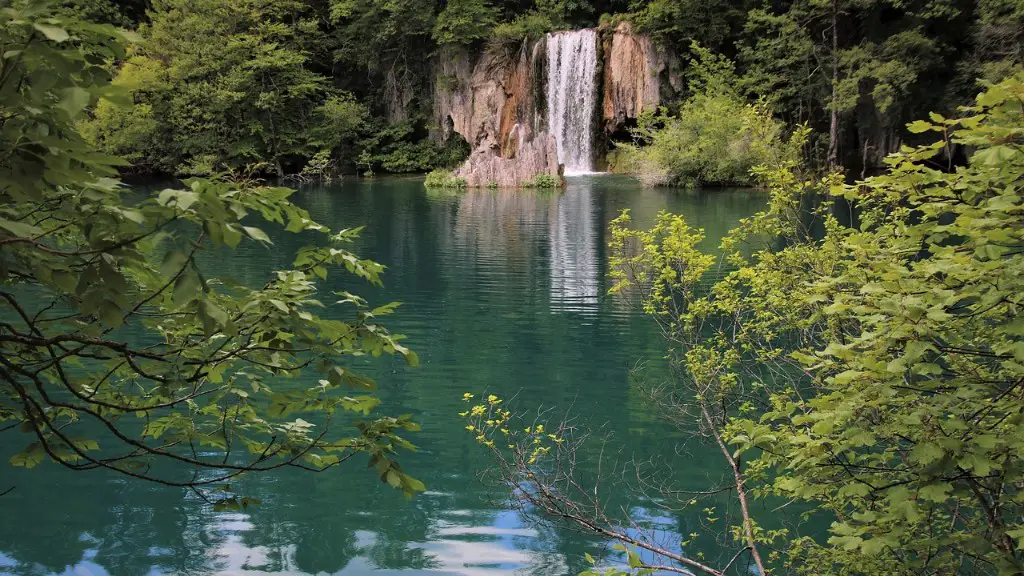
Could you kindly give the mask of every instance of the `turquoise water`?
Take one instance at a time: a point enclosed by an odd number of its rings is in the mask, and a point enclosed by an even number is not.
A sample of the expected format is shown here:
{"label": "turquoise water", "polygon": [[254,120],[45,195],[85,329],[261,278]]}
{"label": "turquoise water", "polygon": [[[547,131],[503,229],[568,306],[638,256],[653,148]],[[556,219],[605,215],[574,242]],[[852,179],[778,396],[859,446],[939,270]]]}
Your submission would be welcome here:
{"label": "turquoise water", "polygon": [[[336,185],[303,188],[294,199],[331,228],[367,225],[356,250],[389,266],[381,290],[340,279],[328,289],[348,289],[380,304],[396,300],[405,303],[388,323],[420,355],[421,367],[411,369],[389,358],[371,365],[389,414],[412,413],[424,428],[414,439],[421,451],[402,460],[404,468],[428,484],[428,492],[408,501],[381,484],[359,464],[315,476],[291,470],[246,479],[244,489],[263,503],[244,513],[217,513],[196,497],[181,490],[133,482],[103,472],[73,473],[47,463],[29,472],[0,465],[0,491],[13,484],[16,490],[0,499],[0,573],[31,574],[388,574],[494,575],[501,574],[574,574],[585,568],[584,553],[601,554],[602,544],[569,531],[534,525],[502,506],[500,494],[481,483],[476,474],[488,462],[458,419],[464,391],[514,397],[519,408],[570,409],[595,427],[603,425],[623,457],[670,462],[677,482],[700,487],[721,471],[714,453],[698,446],[677,454],[675,434],[651,416],[630,378],[631,369],[644,362],[650,377],[659,377],[664,345],[652,323],[607,293],[607,224],[623,207],[632,209],[636,222],[649,225],[660,209],[683,213],[691,224],[705,228],[711,246],[740,219],[762,208],[765,196],[753,191],[686,192],[642,189],[629,179],[614,177],[573,178],[565,192],[504,191],[426,192],[420,179],[349,180]],[[255,281],[288,264],[301,239],[277,234],[274,248],[245,247],[205,265],[241,280]],[[670,542],[699,529],[695,517],[667,512],[622,490],[610,497],[653,526]],[[715,542],[699,539],[694,548],[715,556]]]}

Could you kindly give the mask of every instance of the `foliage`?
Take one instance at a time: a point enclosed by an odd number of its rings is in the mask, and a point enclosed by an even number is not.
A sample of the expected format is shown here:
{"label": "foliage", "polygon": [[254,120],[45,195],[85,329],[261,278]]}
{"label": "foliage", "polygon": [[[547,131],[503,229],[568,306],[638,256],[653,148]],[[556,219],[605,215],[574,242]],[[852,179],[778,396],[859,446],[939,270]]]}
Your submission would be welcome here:
{"label": "foliage", "polygon": [[562,185],[562,180],[560,177],[545,173],[541,173],[536,175],[534,179],[525,181],[520,183],[520,186],[524,188],[530,188],[549,189],[560,188]]}
{"label": "foliage", "polygon": [[433,29],[433,39],[440,45],[453,44],[460,45],[471,44],[488,37],[499,16],[499,11],[487,0],[451,0],[438,16]]}
{"label": "foliage", "polygon": [[427,174],[424,184],[427,189],[463,189],[467,188],[467,183],[465,179],[461,178],[457,178],[453,176],[452,172],[442,169],[436,169]]}
{"label": "foliage", "polygon": [[[365,153],[371,170],[427,170],[428,146],[422,141],[432,122],[434,87],[446,84],[433,76],[435,58],[447,58],[479,43],[511,54],[554,30],[601,25],[605,29],[627,19],[670,54],[683,55],[694,42],[737,60],[736,89],[751,102],[764,100],[768,111],[794,125],[808,124],[814,133],[807,155],[834,168],[840,159],[852,173],[867,173],[909,136],[902,127],[923,108],[949,112],[973,96],[978,78],[995,81],[1024,66],[1024,14],[1016,0],[907,0],[896,3],[879,0],[784,0],[774,3],[683,0],[513,0],[497,3],[490,0],[323,0],[158,0],[152,5],[152,24],[144,25],[143,0],[60,0],[61,9],[89,19],[137,27],[149,42],[123,65],[132,67],[118,83],[130,88],[143,70],[163,86],[133,89],[134,108],[98,106],[89,135],[104,151],[126,156],[138,171],[198,173],[254,165],[292,174],[325,149],[338,170],[369,169],[357,159]],[[331,121],[322,105],[333,98],[358,105],[366,120],[357,136],[340,130],[340,142],[324,147],[311,132]],[[362,149],[357,143],[394,124],[413,123],[394,153]],[[639,162],[651,182],[664,181],[665,173],[649,161]],[[675,100],[663,100],[675,112]]]}
{"label": "foliage", "polygon": [[[1024,123],[1024,76],[988,88],[959,120],[936,115],[909,125],[910,132],[938,137],[933,143],[901,151],[887,160],[888,173],[847,186],[836,179],[815,185],[784,166],[761,174],[773,185],[770,209],[740,225],[722,244],[731,272],[708,288],[701,283],[717,259],[699,250],[700,234],[679,217],[664,213],[651,231],[632,230],[627,215],[612,224],[616,291],[638,297],[672,342],[671,357],[680,377],[678,387],[657,397],[661,407],[674,414],[694,414],[694,423],[722,447],[723,459],[735,474],[743,518],[733,529],[753,550],[770,543],[769,563],[802,574],[943,574],[953,565],[962,574],[1015,574],[1024,566],[1020,459],[1024,340],[1021,319],[1024,237],[1020,223],[1024,208],[1024,148],[1019,137]],[[812,515],[833,519],[827,541],[761,531],[744,499],[777,497],[806,502]],[[822,186],[859,204],[860,228],[843,228],[831,217],[827,203],[814,211],[824,222],[824,238],[810,237],[801,209],[808,192]],[[936,163],[954,146],[968,146],[974,151],[966,168]],[[752,252],[741,247],[767,237],[783,240]]]}
{"label": "foliage", "polygon": [[634,18],[639,30],[647,34],[660,45],[681,48],[685,48],[695,41],[714,50],[721,50],[730,39],[736,27],[741,26],[746,10],[745,3],[726,0],[651,0],[633,2]]}
{"label": "foliage", "polygon": [[745,67],[745,72],[740,81],[742,87],[747,94],[764,97],[773,110],[798,123],[806,121],[813,108],[811,103],[824,101],[829,97],[828,86],[823,86],[817,77],[816,48],[811,32],[792,14],[774,14],[757,8],[749,13],[739,48],[738,59]]}
{"label": "foliage", "polygon": [[[414,448],[401,434],[419,428],[407,417],[376,416],[375,382],[352,368],[356,356],[394,354],[415,365],[416,356],[378,322],[398,304],[371,309],[365,300],[347,292],[335,294],[330,318],[316,287],[342,266],[352,277],[378,286],[383,267],[348,250],[359,230],[331,232],[289,201],[290,190],[213,180],[189,180],[183,189],[168,189],[144,198],[134,197],[112,176],[122,160],[96,152],[75,128],[100,97],[115,102],[120,89],[110,85],[106,61],[123,57],[122,33],[111,27],[55,17],[33,2],[17,2],[0,10],[0,41],[7,49],[0,65],[1,116],[5,119],[0,152],[0,432],[20,435],[25,448],[9,459],[12,465],[30,468],[49,460],[74,470],[107,469],[129,477],[189,488],[221,509],[242,507],[251,501],[207,490],[246,473],[293,467],[316,472],[328,469],[364,453],[383,481],[409,495],[424,488],[394,461],[397,452]],[[271,233],[303,233],[316,243],[300,250],[290,266],[248,283],[235,282],[207,263],[220,260],[238,245],[272,246],[271,234],[258,226],[259,221],[278,229]]]}
{"label": "foliage", "polygon": [[89,131],[99,147],[109,153],[121,153],[142,164],[139,169],[188,171],[184,167],[202,165],[215,171],[266,162],[283,176],[286,164],[324,149],[334,152],[350,141],[366,113],[365,108],[330,86],[326,77],[311,70],[306,44],[317,41],[317,21],[307,18],[305,4],[299,1],[225,0],[210,2],[191,0],[162,0],[155,3],[151,23],[142,30],[147,39],[137,54],[121,70],[115,83],[131,89],[135,107],[127,110],[101,105]]}
{"label": "foliage", "polygon": [[[888,159],[889,173],[837,191],[864,204],[861,230],[835,231],[832,238],[841,254],[832,273],[808,285],[809,297],[819,302],[819,321],[835,327],[821,346],[803,348],[793,355],[812,375],[817,396],[801,400],[794,389],[780,390],[764,420],[780,438],[775,447],[785,460],[767,454],[763,460],[785,472],[774,487],[793,498],[811,500],[837,516],[827,548],[894,563],[906,572],[923,573],[942,565],[961,564],[976,572],[1017,573],[1024,565],[1021,497],[1021,387],[1024,383],[1024,331],[1020,320],[1024,242],[1020,220],[1024,211],[1024,146],[1018,138],[1024,124],[1024,76],[988,88],[961,119],[948,120],[938,115],[909,125],[911,132],[937,134],[935,144],[903,152]],[[936,152],[957,144],[974,148],[969,167],[950,170],[929,165]],[[827,454],[813,448],[830,445]]]}
{"label": "foliage", "polygon": [[879,167],[884,156],[898,149],[898,135],[907,121],[917,117],[922,109],[952,110],[976,91],[972,83],[983,65],[973,61],[963,71],[967,77],[958,79],[950,62],[967,55],[969,17],[980,2],[915,0],[895,4],[877,0],[795,0],[751,10],[738,41],[738,59],[745,72],[743,83],[749,93],[769,97],[776,112],[795,123],[809,123],[829,140],[829,164],[843,157],[848,168],[863,164]]}
{"label": "foliage", "polygon": [[749,105],[735,90],[735,76],[731,62],[698,46],[694,46],[696,55],[692,63],[690,85],[693,95],[682,104],[677,116],[671,116],[666,108],[641,114],[633,133],[636,144],[622,146],[626,156],[625,162],[644,185],[680,185],[685,186],[711,184],[746,185],[754,182],[753,168],[762,165],[777,165],[800,157],[800,137],[785,139],[783,124],[774,118],[765,103]]}
{"label": "foliage", "polygon": [[413,122],[407,121],[386,126],[372,124],[368,127],[369,133],[357,143],[361,150],[360,165],[364,166],[371,172],[379,170],[395,173],[424,172],[439,168],[453,168],[464,160],[469,154],[468,143],[454,133],[443,146],[439,146],[429,137],[417,138]]}
{"label": "foliage", "polygon": [[56,4],[57,11],[64,15],[86,21],[111,24],[123,27],[135,26],[143,18],[147,5],[146,0],[64,0]]}
{"label": "foliage", "polygon": [[530,11],[517,17],[509,22],[502,23],[494,27],[489,40],[492,48],[514,46],[526,41],[542,38],[546,33],[558,29],[558,24],[550,15],[537,11]]}
{"label": "foliage", "polygon": [[167,144],[172,138],[172,127],[161,121],[161,115],[154,113],[153,104],[147,102],[149,95],[167,93],[173,85],[166,79],[165,69],[159,61],[139,56],[131,56],[125,60],[111,84],[132,99],[128,106],[123,100],[102,99],[97,102],[92,111],[92,119],[80,122],[80,129],[88,140],[106,153],[122,157],[137,168],[172,173],[178,167],[174,156],[168,154]]}

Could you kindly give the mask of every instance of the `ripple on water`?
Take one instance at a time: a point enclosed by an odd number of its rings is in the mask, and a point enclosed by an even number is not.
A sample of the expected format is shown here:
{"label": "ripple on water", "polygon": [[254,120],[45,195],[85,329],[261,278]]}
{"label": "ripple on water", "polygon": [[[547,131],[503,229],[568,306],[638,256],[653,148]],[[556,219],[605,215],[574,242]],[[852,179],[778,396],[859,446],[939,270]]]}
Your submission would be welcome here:
{"label": "ripple on water", "polygon": [[[387,414],[411,413],[425,426],[421,433],[408,435],[421,449],[402,458],[403,467],[428,483],[430,491],[409,502],[383,486],[360,464],[314,476],[288,471],[244,479],[234,488],[263,501],[245,512],[216,513],[202,500],[176,489],[115,482],[101,474],[74,474],[49,466],[3,474],[19,487],[5,498],[4,518],[32,518],[31,522],[0,521],[0,574],[296,574],[490,576],[516,573],[549,576],[577,573],[585,568],[584,552],[597,552],[594,542],[567,532],[536,529],[501,507],[500,501],[474,474],[488,463],[457,417],[463,392],[499,394],[527,410],[543,406],[573,413],[614,433],[614,439],[644,459],[671,453],[672,433],[651,416],[631,379],[630,369],[645,359],[655,368],[665,348],[654,327],[621,298],[608,296],[607,225],[623,208],[630,208],[638,225],[649,225],[662,208],[683,213],[691,224],[705,228],[711,246],[730,227],[762,206],[764,200],[747,192],[698,194],[645,190],[619,177],[573,177],[563,192],[478,190],[457,194],[428,194],[418,179],[345,180],[338,185],[306,188],[294,197],[318,220],[336,228],[367,226],[353,249],[388,266],[381,290],[343,276],[332,277],[324,292],[351,290],[378,304],[396,300],[404,303],[385,323],[421,356],[420,368],[409,369],[396,359],[358,361],[379,383]],[[258,285],[271,271],[286,267],[304,238],[278,233],[273,249],[253,246],[202,263],[205,269]],[[671,539],[690,531],[695,519],[685,516],[636,512]],[[707,480],[701,453],[678,461],[678,479],[696,484]],[[652,367],[651,378],[664,377]]]}

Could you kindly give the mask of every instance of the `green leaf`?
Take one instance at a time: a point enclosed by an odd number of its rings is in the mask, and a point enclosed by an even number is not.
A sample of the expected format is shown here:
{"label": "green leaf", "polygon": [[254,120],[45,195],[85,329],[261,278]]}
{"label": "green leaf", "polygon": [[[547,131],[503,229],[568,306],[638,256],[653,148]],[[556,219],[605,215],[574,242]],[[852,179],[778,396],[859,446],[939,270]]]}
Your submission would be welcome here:
{"label": "green leaf", "polygon": [[223,242],[228,246],[232,248],[237,247],[240,242],[242,237],[242,233],[235,224],[225,224],[222,231],[223,235]]}
{"label": "green leaf", "polygon": [[268,244],[272,244],[270,237],[262,230],[255,227],[251,227],[243,226],[245,233],[251,238],[258,241]]}
{"label": "green leaf", "polygon": [[62,109],[67,112],[69,116],[74,117],[81,113],[90,102],[91,96],[88,91],[78,86],[74,86],[66,89],[63,91],[61,100],[58,106]]}
{"label": "green leaf", "polygon": [[189,260],[189,256],[183,252],[175,250],[171,250],[165,254],[160,268],[160,272],[163,277],[170,278],[179,272]]}
{"label": "green leaf", "polygon": [[910,460],[916,463],[926,465],[938,460],[945,456],[945,451],[937,443],[927,442],[922,442],[914,446],[909,455]]}
{"label": "green leaf", "polygon": [[33,237],[42,234],[42,229],[26,223],[13,221],[0,218],[0,228],[6,230],[15,236],[22,237]]}
{"label": "green leaf", "polygon": [[940,503],[947,500],[952,487],[947,483],[938,483],[936,484],[932,484],[922,487],[918,492],[918,497],[921,499],[936,503]]}
{"label": "green leaf", "polygon": [[939,128],[934,125],[926,121],[921,120],[917,120],[910,123],[907,126],[908,131],[912,133],[923,133],[932,130],[936,130]]}
{"label": "green leaf", "polygon": [[405,476],[405,483],[409,489],[415,492],[422,492],[426,490],[426,487],[424,483],[416,479],[409,476]]}
{"label": "green leaf", "polygon": [[176,306],[181,306],[188,303],[197,298],[201,293],[201,284],[198,276],[191,266],[181,273],[175,282],[173,292],[173,301]]}
{"label": "green leaf", "polygon": [[224,329],[228,322],[229,318],[227,312],[208,299],[203,299],[199,308],[199,314],[204,325],[204,332],[207,337],[211,336],[218,331]]}
{"label": "green leaf", "polygon": [[106,298],[100,305],[98,311],[99,318],[104,325],[111,328],[118,328],[123,324],[124,313],[116,303]]}
{"label": "green leaf", "polygon": [[23,450],[11,456],[9,460],[10,464],[17,467],[32,468],[39,464],[43,461],[45,454],[44,448],[38,443],[31,443]]}
{"label": "green leaf", "polygon": [[38,22],[33,24],[34,28],[45,36],[48,40],[60,43],[69,39],[70,35],[65,29],[55,25],[40,23]]}

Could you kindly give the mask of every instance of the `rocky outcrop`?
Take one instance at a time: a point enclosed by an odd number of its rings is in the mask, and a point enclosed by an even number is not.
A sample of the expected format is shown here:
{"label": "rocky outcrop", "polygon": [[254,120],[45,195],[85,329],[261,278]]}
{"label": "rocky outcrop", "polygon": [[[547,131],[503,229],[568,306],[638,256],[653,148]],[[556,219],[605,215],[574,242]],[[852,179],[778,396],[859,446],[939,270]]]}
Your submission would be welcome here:
{"label": "rocky outcrop", "polygon": [[499,186],[515,186],[540,174],[559,175],[559,168],[552,137],[544,131],[541,96],[544,82],[544,43],[522,44],[514,51],[488,50],[473,60],[465,50],[447,50],[440,55],[435,75],[434,104],[438,140],[445,141],[454,131],[466,139],[472,150],[470,157],[455,175],[465,178],[470,186],[483,186],[495,181]]}
{"label": "rocky outcrop", "polygon": [[[476,56],[463,49],[444,48],[435,60],[434,81],[434,138],[441,144],[457,132],[469,143],[473,153],[455,175],[465,178],[470,186],[484,186],[493,182],[501,186],[515,186],[540,174],[560,175],[564,169],[559,164],[557,136],[550,135],[548,112],[549,69],[548,40],[542,39],[533,43],[524,43],[512,48],[489,48]],[[646,36],[634,33],[630,23],[622,22],[613,29],[601,29],[596,63],[592,48],[588,58],[598,73],[592,99],[593,122],[575,122],[593,132],[588,140],[585,134],[568,144],[580,148],[588,148],[577,141],[582,138],[595,149],[595,156],[601,156],[605,141],[623,129],[629,120],[664,101],[666,95],[680,90],[681,83],[675,58],[655,48]],[[562,90],[557,94],[567,112],[578,112],[580,105],[578,91]],[[604,129],[604,136],[600,134],[599,123]]]}
{"label": "rocky outcrop", "polygon": [[539,174],[548,174],[559,177],[559,166],[557,158],[557,146],[554,136],[543,132],[529,139],[522,137],[525,131],[517,125],[512,127],[507,137],[511,151],[508,155],[494,154],[492,150],[484,148],[474,150],[467,161],[454,173],[455,177],[464,178],[470,187],[479,187],[493,185],[501,187],[515,187],[527,181],[532,180]]}
{"label": "rocky outcrop", "polygon": [[643,110],[657,107],[662,101],[663,93],[677,93],[682,89],[682,83],[676,60],[673,56],[655,47],[647,36],[635,33],[630,22],[621,22],[614,29],[605,33],[603,61],[604,65],[602,118],[606,134],[611,134],[621,129],[628,119],[637,117]]}

